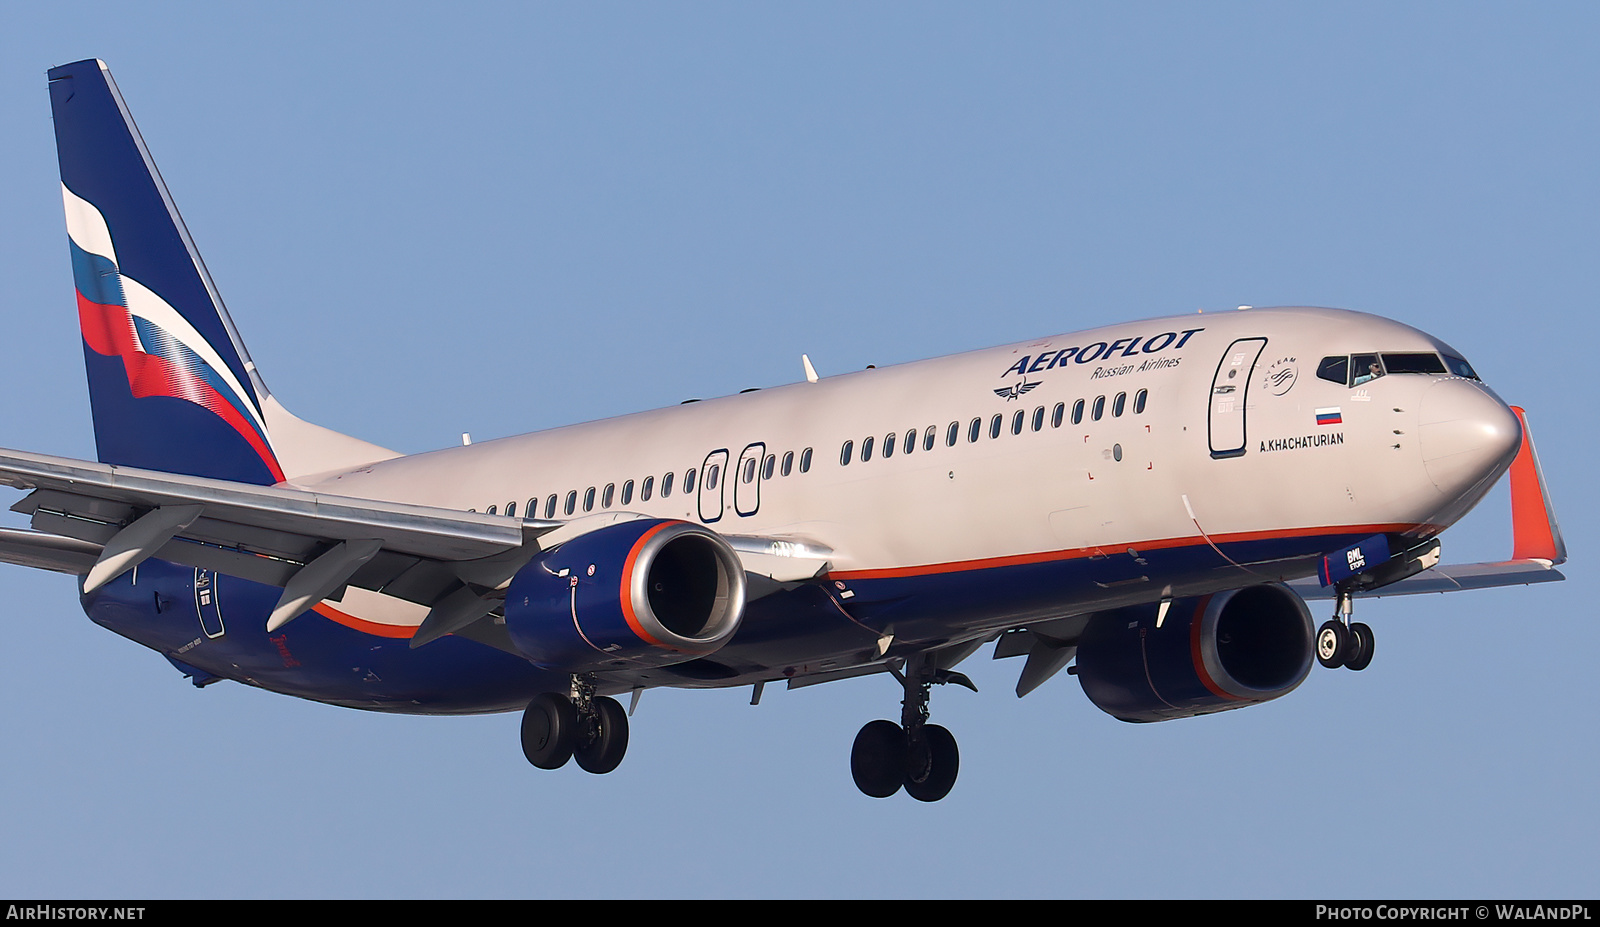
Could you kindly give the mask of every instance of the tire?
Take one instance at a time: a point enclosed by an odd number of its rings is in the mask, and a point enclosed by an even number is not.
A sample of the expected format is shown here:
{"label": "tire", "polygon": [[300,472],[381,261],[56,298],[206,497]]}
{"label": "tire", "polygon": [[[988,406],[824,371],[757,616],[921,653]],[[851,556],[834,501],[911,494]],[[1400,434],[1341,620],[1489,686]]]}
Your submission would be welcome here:
{"label": "tire", "polygon": [[929,756],[926,770],[919,780],[908,773],[903,783],[907,794],[918,801],[929,802],[939,801],[949,793],[957,778],[959,770],[959,753],[956,741],[952,734],[942,726],[930,724],[923,727],[922,736]]}
{"label": "tire", "polygon": [[593,736],[574,749],[573,756],[579,767],[592,774],[605,774],[615,769],[623,759],[627,748],[629,736],[628,720],[625,709],[615,699],[608,697],[598,697],[593,700],[596,717],[595,722],[597,729]]}
{"label": "tire", "polygon": [[1344,665],[1352,671],[1363,671],[1372,661],[1374,650],[1374,639],[1372,631],[1366,624],[1357,622],[1350,625],[1349,630],[1350,641],[1344,656]]}
{"label": "tire", "polygon": [[1315,640],[1315,649],[1318,662],[1326,668],[1334,669],[1343,665],[1349,646],[1349,634],[1343,622],[1333,619],[1322,624],[1317,633]]}
{"label": "tire", "polygon": [[559,769],[571,758],[577,725],[575,709],[568,697],[554,693],[542,693],[531,701],[525,710],[521,727],[521,737],[524,754],[531,764],[541,769]]}
{"label": "tire", "polygon": [[888,798],[899,790],[905,775],[906,735],[899,725],[887,720],[876,720],[868,723],[857,733],[851,752],[851,771],[855,784],[862,793],[874,798]]}

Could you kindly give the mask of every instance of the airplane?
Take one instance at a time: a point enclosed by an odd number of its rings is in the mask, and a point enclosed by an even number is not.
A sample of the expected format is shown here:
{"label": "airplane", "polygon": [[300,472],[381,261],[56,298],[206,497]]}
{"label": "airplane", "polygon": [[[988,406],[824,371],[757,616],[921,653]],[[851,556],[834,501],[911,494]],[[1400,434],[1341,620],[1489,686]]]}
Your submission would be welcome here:
{"label": "airplane", "polygon": [[[274,398],[240,338],[104,62],[92,58],[51,69],[48,76],[98,461],[0,449],[0,483],[28,493],[13,505],[31,527],[0,529],[0,561],[75,575],[90,620],[160,653],[199,688],[226,680],[348,708],[426,715],[522,711],[521,746],[533,767],[608,773],[624,759],[632,710],[646,688],[793,687],[886,673],[902,686],[901,717],[865,723],[851,748],[851,778],[866,796],[941,800],[960,771],[955,736],[929,719],[933,685],[973,685],[955,666],[992,642],[996,659],[1025,656],[1015,692],[1021,698],[1067,668],[1096,707],[1126,722],[1166,721],[1256,705],[1289,694],[1320,665],[1364,670],[1375,654],[1372,628],[1353,620],[1355,598],[1556,582],[1566,554],[1523,411],[1502,401],[1460,353],[1428,333],[1378,316],[1329,308],[1253,308],[1135,321],[928,360],[820,377],[806,356],[796,383],[408,456],[298,419]],[[1441,565],[1439,536],[1510,471],[1514,555],[1499,563]],[[1334,602],[1333,616],[1317,627],[1307,601]]]}

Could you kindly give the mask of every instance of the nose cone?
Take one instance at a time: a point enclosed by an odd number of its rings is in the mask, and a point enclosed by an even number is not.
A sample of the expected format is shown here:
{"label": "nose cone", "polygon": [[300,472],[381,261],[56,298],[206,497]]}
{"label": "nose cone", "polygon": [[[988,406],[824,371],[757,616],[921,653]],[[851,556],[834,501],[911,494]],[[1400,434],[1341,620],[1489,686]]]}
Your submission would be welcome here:
{"label": "nose cone", "polygon": [[1435,382],[1422,395],[1419,419],[1419,445],[1427,475],[1441,492],[1451,496],[1458,496],[1481,484],[1496,481],[1509,465],[1520,445],[1522,428],[1511,410],[1486,388],[1474,381],[1452,378]]}

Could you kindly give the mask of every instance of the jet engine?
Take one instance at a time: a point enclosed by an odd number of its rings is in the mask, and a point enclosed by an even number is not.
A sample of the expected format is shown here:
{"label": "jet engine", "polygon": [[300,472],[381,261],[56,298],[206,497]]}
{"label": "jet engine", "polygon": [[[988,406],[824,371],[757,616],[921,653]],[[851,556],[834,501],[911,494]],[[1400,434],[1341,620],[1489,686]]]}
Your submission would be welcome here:
{"label": "jet engine", "polygon": [[1254,586],[1171,602],[1164,615],[1159,605],[1136,606],[1097,614],[1089,621],[1078,644],[1076,674],[1087,696],[1100,710],[1129,722],[1159,721],[1234,709],[1275,699],[1295,689],[1308,675],[1313,661],[1313,621],[1304,600],[1287,588],[1276,584]]}
{"label": "jet engine", "polygon": [[532,663],[569,673],[669,665],[706,656],[728,643],[740,625],[745,603],[745,575],[739,559],[724,539],[701,526],[677,520],[639,520],[613,525],[578,536],[535,558],[519,571],[508,586],[505,608],[506,628],[514,644]]}

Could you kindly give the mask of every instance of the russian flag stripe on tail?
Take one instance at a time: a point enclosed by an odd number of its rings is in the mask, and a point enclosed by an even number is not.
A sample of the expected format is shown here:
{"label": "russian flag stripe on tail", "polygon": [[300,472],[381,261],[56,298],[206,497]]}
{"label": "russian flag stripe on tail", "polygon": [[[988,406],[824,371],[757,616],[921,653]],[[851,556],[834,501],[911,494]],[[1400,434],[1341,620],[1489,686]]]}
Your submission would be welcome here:
{"label": "russian flag stripe on tail", "polygon": [[270,439],[263,406],[264,390],[252,375],[248,357],[110,75],[99,60],[89,59],[50,70],[49,76],[66,215],[99,459],[103,462],[259,484],[282,482],[284,473]]}

